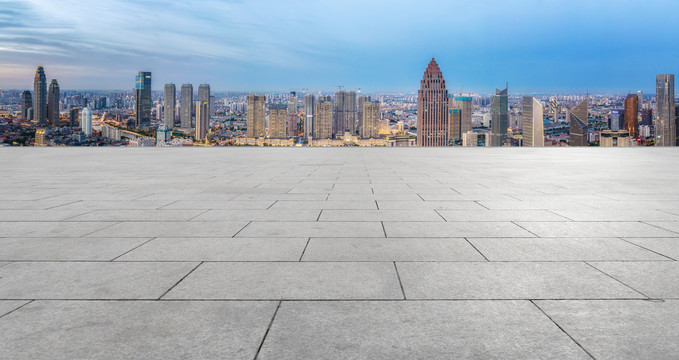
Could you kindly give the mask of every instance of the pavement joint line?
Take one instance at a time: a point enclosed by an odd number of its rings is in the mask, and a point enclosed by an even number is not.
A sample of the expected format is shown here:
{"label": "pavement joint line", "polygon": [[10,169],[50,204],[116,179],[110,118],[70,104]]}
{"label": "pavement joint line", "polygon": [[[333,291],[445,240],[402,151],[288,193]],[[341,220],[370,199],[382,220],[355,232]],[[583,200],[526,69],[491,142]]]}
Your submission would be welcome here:
{"label": "pavement joint line", "polygon": [[643,246],[627,240],[624,238],[618,238],[621,240],[630,244],[646,250],[656,254],[664,257],[673,261],[677,261],[678,260],[671,257]]}
{"label": "pavement joint line", "polygon": [[387,238],[388,238],[385,227],[384,222],[385,221],[380,221],[382,228],[382,229],[384,233],[384,237]]}
{"label": "pavement joint line", "polygon": [[31,299],[29,300],[27,300],[27,302],[12,310],[6,313],[2,314],[0,312],[0,318],[4,317],[20,309],[29,304],[30,304],[36,300]]}
{"label": "pavement joint line", "polygon": [[576,222],[576,221],[563,215],[557,213],[551,210],[547,209],[545,209],[545,211],[549,212],[555,215],[559,216],[568,220],[572,222]]}
{"label": "pavement joint line", "polygon": [[153,240],[157,239],[157,237],[153,237],[150,239],[145,241],[129,250],[117,256],[110,260],[112,262],[125,255],[135,250]]}
{"label": "pavement joint line", "polygon": [[[121,222],[113,222],[113,223],[109,225],[91,232],[83,235],[78,238],[84,238],[90,235],[95,233],[106,229],[116,225],[119,224],[123,223]],[[71,223],[76,223],[74,222],[68,222]]]}
{"label": "pavement joint line", "polygon": [[201,266],[204,262],[200,261],[202,262],[199,263],[192,269],[180,279],[166,291],[159,297],[155,300],[160,300],[179,284],[187,277],[194,272],[197,268]]}
{"label": "pavement joint line", "polygon": [[396,261],[393,261],[394,268],[396,273],[397,277],[400,287],[403,296],[403,300],[407,300],[407,299],[404,288],[397,266]]}
{"label": "pavement joint line", "polygon": [[280,308],[282,304],[283,300],[279,300],[276,308],[269,323],[262,339],[259,345],[256,353],[254,359],[255,360],[257,359],[265,341],[271,328],[276,317],[277,313]]}
{"label": "pavement joint line", "polygon": [[424,298],[397,299],[373,298],[360,299],[344,298],[307,298],[303,299],[299,298],[273,298],[269,299],[265,298],[198,298],[164,299],[150,298],[37,298],[0,298],[0,301],[39,301],[88,302],[271,302],[275,301],[298,302],[476,302],[499,301],[511,302],[518,301],[596,301],[653,302],[679,301],[679,298],[669,297],[655,298],[581,298],[573,297],[575,298],[432,298],[428,299]]}
{"label": "pavement joint line", "polygon": [[374,200],[376,205],[376,209],[379,210],[380,210],[378,201],[376,200]]}
{"label": "pavement joint line", "polygon": [[301,262],[307,248],[311,239],[311,237],[310,236],[307,240],[307,241],[298,261]]}
{"label": "pavement joint line", "polygon": [[197,215],[190,218],[191,219],[189,219],[185,221],[190,222],[199,217],[205,214],[210,211],[212,210],[210,209],[206,209]]}
{"label": "pavement joint line", "polygon": [[[637,221],[640,223],[652,226],[660,229],[674,233],[679,235],[679,232],[675,231],[665,228],[652,224],[649,223],[645,221]],[[656,238],[655,236],[654,238]]]}
{"label": "pavement joint line", "polygon": [[441,213],[437,210],[439,209],[433,209],[435,213],[436,212],[445,222],[449,222],[448,221],[443,215],[439,214]]}
{"label": "pavement joint line", "polygon": [[279,200],[273,200],[273,203],[266,208],[265,210],[268,210],[272,208]]}
{"label": "pavement joint line", "polygon": [[93,209],[88,211],[87,211],[83,213],[76,215],[60,220],[61,221],[65,222],[78,217],[85,215],[90,214],[96,211],[98,211],[97,209]]}
{"label": "pavement joint line", "polygon": [[319,221],[322,214],[323,210],[322,208],[319,212],[319,214],[316,220],[316,222],[320,222]]}
{"label": "pavement joint line", "polygon": [[[471,245],[474,249],[476,251],[488,262],[492,262],[486,257],[486,255],[481,252],[469,239],[470,238],[464,237],[465,241]],[[511,261],[506,261],[509,262]]]}
{"label": "pavement joint line", "polygon": [[609,274],[591,264],[587,261],[584,261],[584,263],[596,270],[607,276],[612,279],[643,296],[647,299],[651,299],[651,297],[634,288],[620,280]]}
{"label": "pavement joint line", "polygon": [[479,202],[481,201],[476,200],[472,202],[479,204],[478,205],[488,210],[492,210],[491,209],[484,205]]}
{"label": "pavement joint line", "polygon": [[[63,206],[70,205],[75,203],[82,202],[82,200],[76,200],[74,201],[73,201],[58,205],[50,207],[43,209],[44,210],[49,210],[57,208]],[[36,201],[35,199],[34,201]]]}
{"label": "pavement joint line", "polygon": [[563,328],[550,316],[532,300],[529,301],[542,313],[560,330],[566,335],[581,349],[592,359],[597,359],[586,349],[574,338]]}
{"label": "pavement joint line", "polygon": [[533,235],[534,235],[535,238],[539,238],[541,237],[531,231],[527,230],[527,229],[520,225],[515,221],[514,221],[509,222],[517,226],[527,232]]}
{"label": "pavement joint line", "polygon": [[242,231],[254,221],[249,221],[246,225],[233,235],[232,238],[234,238]]}
{"label": "pavement joint line", "polygon": [[177,200],[173,201],[159,207],[155,208],[155,210],[159,210],[163,209],[163,208],[179,202],[181,200]]}

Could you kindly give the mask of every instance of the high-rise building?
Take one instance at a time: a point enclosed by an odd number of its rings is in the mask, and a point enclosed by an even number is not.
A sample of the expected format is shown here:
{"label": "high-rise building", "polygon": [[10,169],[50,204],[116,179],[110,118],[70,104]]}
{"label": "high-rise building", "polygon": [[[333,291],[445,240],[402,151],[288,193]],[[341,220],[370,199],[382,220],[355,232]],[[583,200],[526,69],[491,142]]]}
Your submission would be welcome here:
{"label": "high-rise building", "polygon": [[640,113],[642,110],[643,105],[644,101],[643,97],[643,93],[642,91],[638,91],[637,93],[638,101],[638,112]]}
{"label": "high-rise building", "polygon": [[608,128],[612,131],[616,132],[620,130],[621,126],[620,125],[621,121],[621,117],[624,123],[624,111],[613,109],[615,110],[612,110],[609,116],[609,124]]}
{"label": "high-rise building", "polygon": [[47,113],[48,117],[48,123],[52,126],[57,126],[59,121],[60,107],[60,88],[58,83],[56,79],[52,79],[52,80],[49,86],[48,95]]}
{"label": "high-rise building", "polygon": [[588,146],[588,100],[586,97],[584,100],[572,109],[567,110],[567,121],[569,124],[569,146]]}
{"label": "high-rise building", "polygon": [[31,109],[33,105],[32,95],[30,91],[27,90],[22,92],[21,98],[22,114],[22,118],[26,120],[32,120],[30,119],[29,118],[29,109]]}
{"label": "high-rise building", "polygon": [[425,71],[418,94],[417,121],[417,146],[448,146],[450,131],[450,127],[448,107],[448,93],[442,73],[434,58],[433,57]]}
{"label": "high-rise building", "polygon": [[304,127],[304,132],[305,138],[313,137],[314,129],[313,127],[314,123],[314,119],[316,102],[316,98],[314,94],[310,93],[305,95],[304,96],[304,112],[305,116]]}
{"label": "high-rise building", "polygon": [[[200,104],[204,103],[208,104],[208,117],[210,113],[211,115],[210,103],[210,99],[211,95],[210,86],[209,84],[200,84],[198,90],[198,101]],[[197,108],[196,109],[196,123],[198,123]],[[196,103],[197,107],[198,103]]]}
{"label": "high-rise building", "polygon": [[675,114],[676,112],[674,96],[674,74],[661,74],[656,76],[656,102],[655,123],[654,125],[656,137],[656,146],[676,146],[676,131]]}
{"label": "high-rise building", "polygon": [[359,95],[358,98],[358,109],[357,113],[358,125],[358,131],[360,136],[361,130],[363,126],[363,106],[366,102],[370,102],[372,98],[368,95]]}
{"label": "high-rise building", "polygon": [[455,107],[460,110],[460,130],[461,134],[468,133],[466,132],[472,131],[472,97],[466,96],[456,96],[455,99]]}
{"label": "high-rise building", "polygon": [[454,100],[451,96],[450,100],[451,104],[451,108],[449,109],[450,125],[450,139],[454,141],[463,139],[464,133],[461,132],[461,110],[454,107]]}
{"label": "high-rise building", "polygon": [[210,112],[210,116],[215,116],[216,114],[216,109],[215,102],[216,104],[216,99],[214,95],[211,95],[210,98],[209,106]]}
{"label": "high-rise building", "polygon": [[43,67],[39,66],[36,71],[34,79],[33,106],[33,119],[41,126],[47,125],[47,87],[46,78]]}
{"label": "high-rise building", "polygon": [[626,98],[624,103],[625,107],[624,118],[625,129],[629,132],[629,136],[635,138],[638,136],[638,124],[639,96],[636,94],[629,94]]}
{"label": "high-rise building", "polygon": [[136,127],[147,126],[151,125],[151,112],[153,103],[151,96],[151,72],[139,72],[136,78],[135,89],[136,103],[135,101],[136,123]]}
{"label": "high-rise building", "polygon": [[209,97],[207,101],[200,101],[196,102],[196,131],[195,136],[196,140],[206,140],[208,132],[209,126],[209,117],[210,119],[209,110]]}
{"label": "high-rise building", "polygon": [[180,115],[180,119],[181,127],[185,129],[189,129],[192,127],[193,109],[193,88],[192,84],[183,84],[181,88]]}
{"label": "high-rise building", "polygon": [[357,95],[355,91],[348,91],[338,90],[335,95],[334,113],[333,120],[333,134],[335,137],[339,137],[343,136],[345,132],[350,132],[351,134],[355,134],[357,109],[356,103],[357,99]]}
{"label": "high-rise building", "polygon": [[490,146],[503,146],[505,142],[507,131],[509,127],[509,118],[508,95],[508,87],[503,90],[496,89],[496,94],[493,96],[491,104],[491,137]]}
{"label": "high-rise building", "polygon": [[641,125],[644,125],[648,126],[653,125],[653,109],[651,108],[645,108],[647,109],[642,109],[641,118]]}
{"label": "high-rise building", "polygon": [[287,111],[287,137],[294,137],[298,136],[298,121],[299,119],[297,111],[297,101],[296,92],[290,92]]}
{"label": "high-rise building", "polygon": [[544,110],[542,105],[538,100],[533,97],[528,96],[524,96],[522,102],[523,114],[522,118],[523,138],[523,146],[532,147],[544,147],[544,133],[543,114]]}
{"label": "high-rise building", "polygon": [[328,139],[332,137],[333,133],[333,102],[327,96],[320,96],[316,104],[313,128],[313,139]]}
{"label": "high-rise building", "polygon": [[287,130],[288,106],[281,104],[274,104],[269,107],[269,116],[268,137],[275,139],[285,139],[287,135]]}
{"label": "high-rise building", "polygon": [[265,107],[266,99],[265,95],[251,94],[248,95],[247,112],[247,137],[252,138],[259,138],[265,136],[266,126],[266,112]]}
{"label": "high-rise building", "polygon": [[69,112],[69,125],[70,127],[74,127],[78,126],[75,124],[79,124],[80,114],[80,108],[76,106],[71,106]]}
{"label": "high-rise building", "polygon": [[176,111],[175,107],[176,103],[176,88],[175,84],[171,83],[169,84],[165,84],[164,89],[164,110],[163,117],[164,123],[169,129],[173,129],[175,125],[175,117]]}
{"label": "high-rise building", "polygon": [[380,118],[380,103],[376,101],[375,102],[368,100],[367,101],[363,101],[362,105],[361,118],[359,130],[359,136],[364,139],[377,138],[379,137]]}
{"label": "high-rise building", "polygon": [[81,117],[80,122],[82,131],[84,132],[86,136],[91,136],[92,134],[92,112],[90,108],[89,107],[85,107],[81,112]]}

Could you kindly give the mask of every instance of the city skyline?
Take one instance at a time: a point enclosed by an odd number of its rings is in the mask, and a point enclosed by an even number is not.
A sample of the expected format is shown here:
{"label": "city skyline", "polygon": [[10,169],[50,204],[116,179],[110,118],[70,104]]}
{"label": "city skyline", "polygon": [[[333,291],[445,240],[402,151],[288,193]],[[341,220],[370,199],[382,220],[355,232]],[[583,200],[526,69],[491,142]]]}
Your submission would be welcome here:
{"label": "city skyline", "polygon": [[[437,59],[453,93],[464,86],[472,92],[489,94],[508,81],[514,93],[533,93],[636,92],[652,93],[655,87],[647,79],[659,73],[677,73],[677,40],[673,36],[672,22],[655,21],[659,10],[670,13],[679,6],[669,1],[653,1],[640,7],[606,1],[593,4],[580,1],[564,4],[534,0],[510,5],[495,1],[442,3],[373,2],[360,5],[363,10],[357,13],[353,2],[339,4],[296,1],[281,3],[264,1],[230,2],[207,1],[195,6],[149,2],[139,5],[120,0],[99,4],[65,1],[55,4],[40,0],[24,1],[0,0],[0,28],[14,35],[0,38],[0,88],[30,89],[26,79],[40,64],[50,69],[51,76],[58,79],[62,89],[131,89],[128,74],[147,70],[154,73],[154,91],[161,91],[164,83],[210,83],[214,91],[249,91],[266,92],[305,88],[330,91],[340,84],[349,89],[360,88],[367,92],[412,92],[421,75],[421,65],[433,56]],[[622,38],[637,45],[634,52],[625,52],[618,44]],[[636,28],[641,23],[653,23],[657,28],[650,34]],[[451,13],[460,14],[451,21]]]}

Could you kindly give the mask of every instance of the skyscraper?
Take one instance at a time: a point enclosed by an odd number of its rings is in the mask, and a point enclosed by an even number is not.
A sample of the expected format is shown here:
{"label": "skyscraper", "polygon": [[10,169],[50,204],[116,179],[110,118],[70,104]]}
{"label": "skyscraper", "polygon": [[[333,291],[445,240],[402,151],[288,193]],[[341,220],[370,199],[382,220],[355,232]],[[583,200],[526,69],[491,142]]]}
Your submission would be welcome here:
{"label": "skyscraper", "polygon": [[81,118],[80,122],[82,131],[88,136],[92,136],[92,112],[90,108],[89,107],[85,107],[81,112]]}
{"label": "skyscraper", "polygon": [[209,97],[207,102],[202,102],[200,101],[196,102],[196,131],[195,136],[196,140],[206,140],[208,132],[209,126],[209,117],[210,119],[209,110]]}
{"label": "skyscraper", "polygon": [[192,127],[193,107],[193,88],[192,84],[183,84],[181,88],[181,100],[180,105],[181,109],[180,118],[181,127],[185,129],[189,129]]}
{"label": "skyscraper", "polygon": [[32,95],[30,91],[27,90],[22,92],[21,98],[22,112],[22,118],[28,120],[32,120],[30,119],[29,118],[29,109],[31,109],[33,105]]}
{"label": "skyscraper", "polygon": [[56,79],[52,79],[52,80],[49,86],[48,95],[48,102],[47,107],[48,121],[51,126],[57,126],[59,121],[60,105],[60,90],[59,85]]}
{"label": "skyscraper", "polygon": [[522,119],[523,137],[523,146],[532,147],[544,147],[544,133],[543,114],[544,110],[542,105],[538,100],[533,97],[528,96],[524,96],[522,101],[523,113]]}
{"label": "skyscraper", "polygon": [[150,125],[151,121],[152,98],[151,97],[151,72],[140,72],[136,77],[135,89],[136,103],[135,101],[136,123],[136,127],[146,126]]}
{"label": "skyscraper", "polygon": [[169,84],[165,84],[164,89],[164,108],[163,119],[165,124],[169,129],[173,129],[175,125],[175,116],[176,108],[175,110],[176,100],[176,88],[175,84],[171,83]]}
{"label": "skyscraper", "polygon": [[316,97],[312,92],[308,94],[304,95],[304,112],[305,116],[304,127],[304,134],[305,138],[313,137],[314,115],[315,115]]}
{"label": "skyscraper", "polygon": [[356,91],[350,91],[338,90],[335,95],[335,99],[333,121],[333,134],[335,137],[339,137],[343,136],[345,132],[350,132],[351,134],[355,134],[357,109],[356,102],[357,100]]}
{"label": "skyscraper", "polygon": [[41,126],[47,125],[47,89],[46,78],[43,67],[39,66],[36,71],[34,79],[33,108],[33,119]]}
{"label": "skyscraper", "polygon": [[69,119],[70,121],[69,126],[72,127],[76,127],[76,121],[77,119],[79,122],[80,117],[80,108],[73,105],[70,109],[69,113],[70,115]]}
{"label": "skyscraper", "polygon": [[508,87],[503,90],[496,89],[496,94],[493,96],[491,106],[491,146],[504,146],[505,141],[509,124]]}
{"label": "skyscraper", "polygon": [[464,135],[461,131],[461,113],[460,109],[454,108],[454,101],[452,97],[450,99],[451,104],[451,108],[449,109],[450,123],[450,139],[454,141],[462,139]]}
{"label": "skyscraper", "polygon": [[290,92],[288,104],[287,125],[287,137],[294,137],[298,136],[298,125],[297,102],[296,92]]}
{"label": "skyscraper", "polygon": [[675,112],[676,112],[674,96],[674,74],[661,74],[656,76],[656,118],[654,126],[656,137],[656,146],[676,146],[676,133]]}
{"label": "skyscraper", "polygon": [[266,124],[266,114],[265,105],[266,99],[265,95],[251,94],[248,95],[247,114],[247,137],[252,138],[259,138],[265,136]]}
{"label": "skyscraper", "polygon": [[455,107],[460,110],[460,130],[461,134],[468,133],[466,132],[472,131],[472,120],[471,122],[472,114],[472,97],[466,96],[456,96],[455,99]]}
{"label": "skyscraper", "polygon": [[569,124],[569,146],[588,146],[588,98],[585,98],[581,103],[566,112],[567,116],[567,121]]}
{"label": "skyscraper", "polygon": [[[208,117],[210,113],[211,115],[210,103],[210,99],[211,95],[210,86],[209,84],[200,84],[198,90],[198,101],[200,104],[205,103],[209,104],[208,105]],[[196,112],[196,125],[198,122],[198,116]],[[196,110],[197,112],[197,107]]]}
{"label": "skyscraper", "polygon": [[625,107],[624,118],[624,122],[626,130],[629,131],[629,136],[635,139],[638,135],[638,120],[639,98],[637,94],[629,94],[626,98],[624,103]]}
{"label": "skyscraper", "polygon": [[281,104],[274,104],[269,107],[269,116],[268,137],[275,139],[285,139],[287,135],[287,130],[288,106]]}
{"label": "skyscraper", "polygon": [[449,141],[450,129],[448,106],[448,93],[442,73],[434,58],[433,57],[425,71],[418,94],[417,121],[417,146],[447,146]]}
{"label": "skyscraper", "polygon": [[363,105],[367,102],[371,101],[371,97],[368,95],[359,95],[358,98],[358,109],[357,113],[358,125],[358,131],[360,136],[361,130],[363,126]]}
{"label": "skyscraper", "polygon": [[359,130],[359,136],[364,139],[375,138],[379,137],[380,108],[380,103],[367,100],[362,103],[363,107],[361,111],[362,112]]}
{"label": "skyscraper", "polygon": [[333,115],[333,104],[332,100],[325,96],[320,96],[316,104],[313,129],[313,139],[328,139],[332,137]]}

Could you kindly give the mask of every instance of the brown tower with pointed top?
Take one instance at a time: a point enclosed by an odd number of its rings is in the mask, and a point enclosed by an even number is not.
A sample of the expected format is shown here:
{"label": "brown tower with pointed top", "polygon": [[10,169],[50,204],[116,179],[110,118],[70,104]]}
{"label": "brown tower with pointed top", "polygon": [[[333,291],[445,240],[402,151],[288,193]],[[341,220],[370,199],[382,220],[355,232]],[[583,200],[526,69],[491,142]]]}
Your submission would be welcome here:
{"label": "brown tower with pointed top", "polygon": [[424,74],[418,94],[417,123],[417,146],[448,146],[450,133],[450,127],[448,105],[448,93],[442,73],[434,58],[433,57]]}

